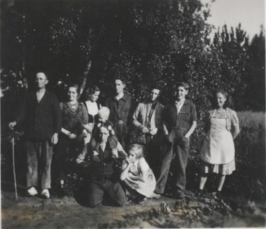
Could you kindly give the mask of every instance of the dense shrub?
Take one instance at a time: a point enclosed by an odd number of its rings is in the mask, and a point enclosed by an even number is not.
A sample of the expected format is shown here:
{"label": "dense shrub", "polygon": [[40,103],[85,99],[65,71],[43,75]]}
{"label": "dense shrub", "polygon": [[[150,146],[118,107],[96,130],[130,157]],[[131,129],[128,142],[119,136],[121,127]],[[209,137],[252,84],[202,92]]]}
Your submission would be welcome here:
{"label": "dense shrub", "polygon": [[265,178],[266,166],[265,143],[265,113],[253,112],[240,112],[238,113],[240,121],[241,131],[235,142],[236,144],[236,160],[237,170],[235,175],[235,179],[231,181],[232,185],[237,186],[238,193],[244,194],[250,198],[258,199],[265,198]]}

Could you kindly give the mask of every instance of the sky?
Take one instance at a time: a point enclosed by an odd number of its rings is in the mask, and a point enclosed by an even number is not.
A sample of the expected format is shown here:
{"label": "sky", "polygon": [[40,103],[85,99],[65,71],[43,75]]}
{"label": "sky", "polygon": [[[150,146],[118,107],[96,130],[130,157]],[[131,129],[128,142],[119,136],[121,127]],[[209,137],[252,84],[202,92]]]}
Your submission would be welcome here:
{"label": "sky", "polygon": [[261,25],[265,28],[265,0],[216,0],[213,2],[210,0],[201,0],[202,3],[209,3],[211,7],[210,8],[211,17],[208,19],[208,23],[213,24],[217,30],[219,26],[221,28],[225,23],[230,27],[237,27],[240,22],[243,30],[246,31],[250,39],[256,34],[259,34]]}

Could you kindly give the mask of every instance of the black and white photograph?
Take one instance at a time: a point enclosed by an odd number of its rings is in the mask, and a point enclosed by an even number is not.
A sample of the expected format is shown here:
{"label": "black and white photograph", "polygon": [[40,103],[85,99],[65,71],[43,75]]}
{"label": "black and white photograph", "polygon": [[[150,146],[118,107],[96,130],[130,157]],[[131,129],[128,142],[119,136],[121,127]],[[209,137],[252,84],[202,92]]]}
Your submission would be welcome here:
{"label": "black and white photograph", "polygon": [[265,0],[0,0],[1,35],[0,40],[1,155],[1,229],[72,229],[107,228],[266,228],[266,222],[265,80]]}

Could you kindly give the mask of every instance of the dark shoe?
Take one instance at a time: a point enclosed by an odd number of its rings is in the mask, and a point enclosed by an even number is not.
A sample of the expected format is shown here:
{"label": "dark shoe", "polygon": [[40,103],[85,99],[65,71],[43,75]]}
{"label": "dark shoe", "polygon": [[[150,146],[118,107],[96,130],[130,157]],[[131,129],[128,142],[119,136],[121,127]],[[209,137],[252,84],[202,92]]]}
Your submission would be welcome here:
{"label": "dark shoe", "polygon": [[144,204],[147,200],[147,198],[145,197],[139,197],[141,198],[137,198],[136,203],[140,204],[140,205]]}
{"label": "dark shoe", "polygon": [[173,197],[176,199],[180,200],[184,199],[185,196],[183,191],[181,190],[176,190],[178,191],[174,192]]}
{"label": "dark shoe", "polygon": [[221,191],[219,191],[212,193],[212,194],[215,200],[216,198],[217,200],[222,198],[222,196]]}
{"label": "dark shoe", "polygon": [[199,189],[195,194],[196,199],[197,198],[201,198],[203,196],[204,192],[203,190]]}
{"label": "dark shoe", "polygon": [[127,205],[132,203],[132,199],[128,197],[127,198],[126,205]]}
{"label": "dark shoe", "polygon": [[57,193],[58,197],[62,198],[62,197],[66,196],[66,192],[64,188],[62,187],[59,188]]}

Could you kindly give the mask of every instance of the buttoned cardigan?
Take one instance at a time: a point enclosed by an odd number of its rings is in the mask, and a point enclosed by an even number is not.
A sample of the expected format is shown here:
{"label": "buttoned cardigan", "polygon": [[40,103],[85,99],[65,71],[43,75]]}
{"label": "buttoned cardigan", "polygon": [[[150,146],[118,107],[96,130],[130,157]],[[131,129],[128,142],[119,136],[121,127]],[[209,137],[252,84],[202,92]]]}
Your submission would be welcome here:
{"label": "buttoned cardigan", "polygon": [[58,101],[55,95],[50,92],[46,90],[44,96],[39,103],[37,100],[36,92],[29,92],[23,102],[20,113],[16,120],[18,124],[25,122],[25,138],[28,140],[46,140],[50,141],[53,134],[61,132],[61,113]]}

